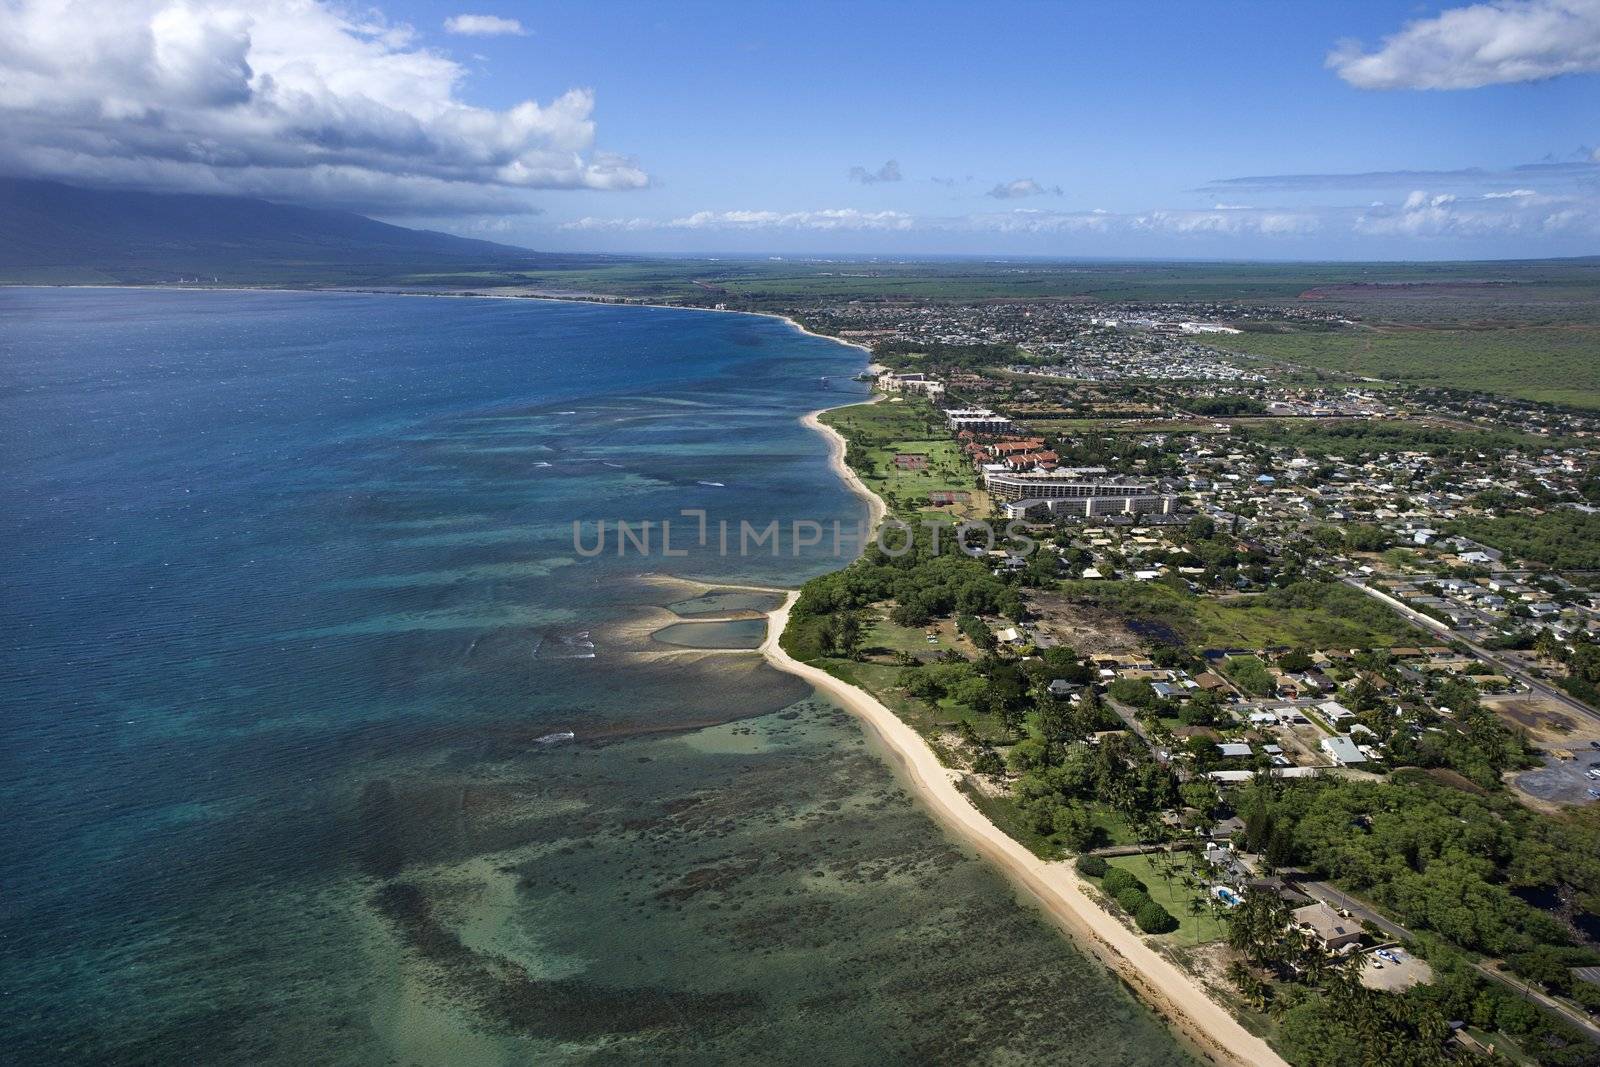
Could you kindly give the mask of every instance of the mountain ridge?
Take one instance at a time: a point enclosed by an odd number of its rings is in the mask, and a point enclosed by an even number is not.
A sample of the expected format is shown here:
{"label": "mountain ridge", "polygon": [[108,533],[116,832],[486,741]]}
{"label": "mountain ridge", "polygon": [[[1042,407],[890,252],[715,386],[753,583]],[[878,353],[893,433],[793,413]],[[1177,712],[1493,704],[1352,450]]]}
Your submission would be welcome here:
{"label": "mountain ridge", "polygon": [[169,283],[187,279],[258,284],[390,284],[437,275],[462,276],[590,265],[616,261],[614,257],[547,253],[494,242],[393,225],[352,212],[294,206],[256,198],[96,189],[37,179],[0,177],[0,281],[51,284],[92,283],[114,284]]}

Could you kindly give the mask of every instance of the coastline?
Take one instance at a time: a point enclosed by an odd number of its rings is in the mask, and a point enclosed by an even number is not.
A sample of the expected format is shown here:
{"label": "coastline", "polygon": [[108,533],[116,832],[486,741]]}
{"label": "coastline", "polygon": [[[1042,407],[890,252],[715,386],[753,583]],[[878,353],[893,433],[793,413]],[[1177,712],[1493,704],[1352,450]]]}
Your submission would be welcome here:
{"label": "coastline", "polygon": [[[1044,861],[1006,834],[973,805],[957,786],[962,774],[942,765],[927,741],[870,693],[790,656],[779,643],[799,593],[792,590],[783,605],[768,614],[768,633],[758,650],[772,666],[801,678],[848,710],[893,754],[914,795],[939,823],[995,865],[1015,885],[1037,900],[1054,922],[1123,981],[1143,1003],[1213,1062],[1243,1067],[1288,1065],[1264,1040],[1250,1032],[1191,977],[1097,903],[1069,863]],[[886,506],[845,463],[845,438],[819,420],[820,411],[807,414],[801,422],[822,434],[830,446],[830,465],[852,491],[868,500],[872,531],[887,513]]]}
{"label": "coastline", "polygon": [[[913,729],[869,693],[789,656],[778,644],[799,593],[788,592],[782,606],[768,614],[768,632],[758,649],[768,663],[823,692],[863,723],[892,755],[912,793],[939,824],[995,864],[1016,887],[1027,892],[1077,944],[1111,969],[1143,1002],[1213,1062],[1247,1064],[1284,1064],[1265,1042],[1248,1032],[1196,982],[1096,903],[1069,864],[1047,864],[1002,832],[957,789],[960,774],[941,765],[930,746]],[[805,415],[800,421],[830,443],[830,468],[869,508],[869,533],[886,516],[886,506],[847,464],[845,438],[817,418],[825,408]],[[387,295],[481,297],[487,299],[541,299],[624,307],[660,307],[683,311],[716,311],[720,309],[618,303],[571,298],[471,293],[405,293],[347,289],[224,288],[195,286],[184,291],[297,292],[332,292]],[[784,314],[721,309],[729,314],[749,314],[781,319],[798,331],[823,338]],[[172,289],[181,287],[93,285],[89,286],[30,286],[18,288]],[[858,343],[826,338],[832,342],[866,349]],[[726,650],[748,655],[748,649]]]}
{"label": "coastline", "polygon": [[550,295],[535,293],[500,293],[477,291],[436,292],[348,287],[181,285],[84,283],[0,283],[0,289],[16,288],[210,292],[317,293],[336,293],[361,295],[502,300],[533,300],[617,307],[634,307],[766,317],[784,322],[802,334],[859,349],[870,354],[870,347],[859,342],[845,340],[811,331],[791,316],[784,313],[643,302],[620,298],[607,298],[603,295]]}
{"label": "coastline", "polygon": [[[887,510],[883,500],[866,485],[846,461],[848,444],[845,438],[831,427],[821,422],[820,416],[831,408],[822,408],[807,414],[801,418],[802,424],[823,436],[830,446],[830,468],[846,485],[850,490],[867,504],[868,510],[867,536],[871,536],[886,516]],[[863,403],[874,404],[883,400],[883,394],[877,393]],[[803,332],[810,332],[795,324]]]}

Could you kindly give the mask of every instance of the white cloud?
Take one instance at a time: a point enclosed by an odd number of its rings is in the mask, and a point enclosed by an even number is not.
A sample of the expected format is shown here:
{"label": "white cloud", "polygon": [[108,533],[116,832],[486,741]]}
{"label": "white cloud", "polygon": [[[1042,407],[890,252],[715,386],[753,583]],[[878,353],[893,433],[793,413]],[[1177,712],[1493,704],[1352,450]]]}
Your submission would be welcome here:
{"label": "white cloud", "polygon": [[457,35],[470,36],[525,36],[527,32],[519,20],[492,15],[472,14],[462,14],[446,18],[444,25],[446,32]]}
{"label": "white cloud", "polygon": [[546,104],[527,100],[502,111],[472,106],[458,96],[467,73],[451,58],[418,45],[410,27],[386,23],[378,13],[353,14],[322,0],[0,0],[0,170],[69,181],[248,195],[394,214],[443,214],[528,211],[526,190],[563,188],[616,189],[644,186],[649,178],[635,163],[596,148],[593,91],[574,88]]}
{"label": "white cloud", "polygon": [[985,194],[995,199],[1016,199],[1049,194],[1060,196],[1064,194],[1060,186],[1046,188],[1033,179],[1018,179],[1010,182],[999,183]]}
{"label": "white cloud", "polygon": [[1353,86],[1366,89],[1465,89],[1497,84],[1539,80],[1567,74],[1600,71],[1600,0],[1496,0],[1445,10],[1435,17],[1408,22],[1400,31],[1385,38],[1380,48],[1368,54],[1356,41],[1344,41],[1328,56],[1327,65]]}
{"label": "white cloud", "polygon": [[1208,212],[1158,211],[1137,215],[1121,215],[1098,209],[1087,211],[1055,211],[1021,208],[1011,210],[944,217],[920,217],[897,211],[863,212],[852,209],[784,212],[774,211],[702,211],[674,219],[584,217],[559,226],[566,231],[632,232],[679,230],[726,231],[750,230],[873,231],[1015,234],[1096,233],[1102,234],[1154,232],[1175,235],[1215,233],[1289,237],[1317,232],[1321,220],[1309,213],[1244,209]]}
{"label": "white cloud", "polygon": [[881,182],[898,182],[902,180],[902,175],[898,162],[894,160],[888,160],[875,171],[870,171],[861,166],[852,166],[848,173],[849,180],[865,184],[871,184]]}
{"label": "white cloud", "polygon": [[855,209],[826,209],[828,210],[784,212],[751,210],[703,211],[668,220],[652,220],[641,218],[613,218],[585,217],[561,225],[561,229],[571,231],[718,230],[882,231],[911,229],[915,221],[912,215],[894,211],[863,212]]}
{"label": "white cloud", "polygon": [[1509,193],[1491,193],[1464,199],[1451,194],[1432,194],[1421,190],[1413,191],[1398,210],[1379,204],[1357,214],[1350,226],[1357,235],[1420,238],[1492,236],[1514,234],[1600,234],[1600,206],[1591,200],[1539,196],[1534,190],[1515,190]]}
{"label": "white cloud", "polygon": [[1134,229],[1180,235],[1193,234],[1221,234],[1232,235],[1251,234],[1265,236],[1295,236],[1313,233],[1321,228],[1321,220],[1313,213],[1232,208],[1208,211],[1156,211],[1134,216],[1130,222]]}

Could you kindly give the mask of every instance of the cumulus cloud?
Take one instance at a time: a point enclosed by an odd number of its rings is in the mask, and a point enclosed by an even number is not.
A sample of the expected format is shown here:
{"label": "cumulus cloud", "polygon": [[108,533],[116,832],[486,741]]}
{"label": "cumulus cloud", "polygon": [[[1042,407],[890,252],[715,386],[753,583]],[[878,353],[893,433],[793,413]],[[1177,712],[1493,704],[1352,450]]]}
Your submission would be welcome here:
{"label": "cumulus cloud", "polygon": [[682,230],[897,231],[901,232],[1018,234],[1125,233],[1161,233],[1175,235],[1215,233],[1284,237],[1304,235],[1318,231],[1321,221],[1313,214],[1236,208],[1209,212],[1157,211],[1136,215],[1118,214],[1099,209],[1084,211],[1053,211],[1018,207],[1007,211],[985,212],[956,216],[917,216],[897,211],[863,212],[852,209],[783,212],[754,210],[736,211],[703,211],[672,219],[586,217],[562,224],[561,229],[569,231],[625,232]]}
{"label": "cumulus cloud", "polygon": [[898,162],[894,160],[888,160],[878,169],[871,171],[861,166],[852,166],[848,173],[849,180],[865,184],[872,184],[880,182],[898,182],[902,180],[902,175]]}
{"label": "cumulus cloud", "polygon": [[1133,216],[1131,226],[1137,230],[1178,235],[1202,234],[1281,236],[1296,236],[1314,233],[1321,228],[1321,221],[1315,213],[1261,210],[1234,207],[1208,211],[1155,211]]}
{"label": "cumulus cloud", "polygon": [[963,236],[978,244],[987,236],[1095,238],[1101,242],[1124,240],[1132,247],[1237,242],[1241,247],[1269,243],[1289,250],[1312,241],[1339,242],[1373,239],[1400,242],[1468,241],[1495,238],[1587,240],[1600,236],[1600,199],[1592,189],[1559,192],[1523,187],[1506,190],[1414,188],[1389,200],[1370,201],[1364,205],[1271,206],[1219,203],[1208,209],[1155,209],[1147,211],[1059,210],[1020,205],[955,215],[915,214],[897,211],[864,212],[853,209],[809,211],[746,210],[697,212],[671,219],[587,217],[561,225],[563,230],[601,232],[791,232],[818,231]]}
{"label": "cumulus cloud", "polygon": [[1369,53],[1356,41],[1342,41],[1327,58],[1327,65],[1349,84],[1364,89],[1465,89],[1497,84],[1542,80],[1566,74],[1600,71],[1600,0],[1497,0],[1445,10],[1435,17],[1410,21],[1398,32],[1385,38],[1380,48]]}
{"label": "cumulus cloud", "polygon": [[625,189],[647,185],[648,177],[633,161],[596,148],[593,92],[575,88],[547,103],[525,101],[503,110],[475,107],[458,96],[466,72],[454,60],[417,44],[413,31],[370,12],[357,15],[322,0],[0,0],[0,171],[65,180],[171,190],[253,195],[391,214],[455,214],[528,211],[527,189]]}
{"label": "cumulus cloud", "polygon": [[1600,234],[1600,207],[1593,200],[1545,196],[1533,190],[1516,190],[1509,193],[1464,197],[1453,194],[1414,190],[1397,209],[1377,203],[1357,214],[1352,223],[1354,233],[1369,236],[1430,238],[1447,237],[1468,238],[1517,234]]}
{"label": "cumulus cloud", "polygon": [[472,14],[461,14],[445,19],[444,26],[446,32],[457,35],[468,36],[525,36],[527,32],[519,20],[492,15]]}
{"label": "cumulus cloud", "polygon": [[911,229],[915,222],[912,215],[895,211],[864,212],[854,209],[828,209],[824,210],[784,212],[758,210],[703,211],[668,220],[586,217],[562,224],[561,229],[571,231],[730,230],[881,231]]}
{"label": "cumulus cloud", "polygon": [[987,196],[998,199],[1017,199],[1048,194],[1058,196],[1064,195],[1061,186],[1055,186],[1047,188],[1032,179],[1018,179],[1010,182],[999,183],[987,192]]}

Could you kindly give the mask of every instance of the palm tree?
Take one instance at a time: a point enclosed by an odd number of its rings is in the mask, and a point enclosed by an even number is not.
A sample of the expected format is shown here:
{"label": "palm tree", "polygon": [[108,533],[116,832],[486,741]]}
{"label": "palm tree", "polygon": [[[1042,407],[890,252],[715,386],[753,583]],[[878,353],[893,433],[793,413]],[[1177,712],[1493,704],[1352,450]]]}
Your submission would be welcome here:
{"label": "palm tree", "polygon": [[1236,961],[1227,968],[1227,976],[1254,1010],[1261,1011],[1266,1009],[1270,994],[1270,990],[1266,982],[1259,977],[1243,961]]}
{"label": "palm tree", "polygon": [[1365,956],[1358,952],[1352,952],[1342,957],[1333,957],[1329,959],[1328,976],[1328,989],[1335,997],[1349,998],[1362,989],[1361,978],[1365,968],[1366,960]]}

